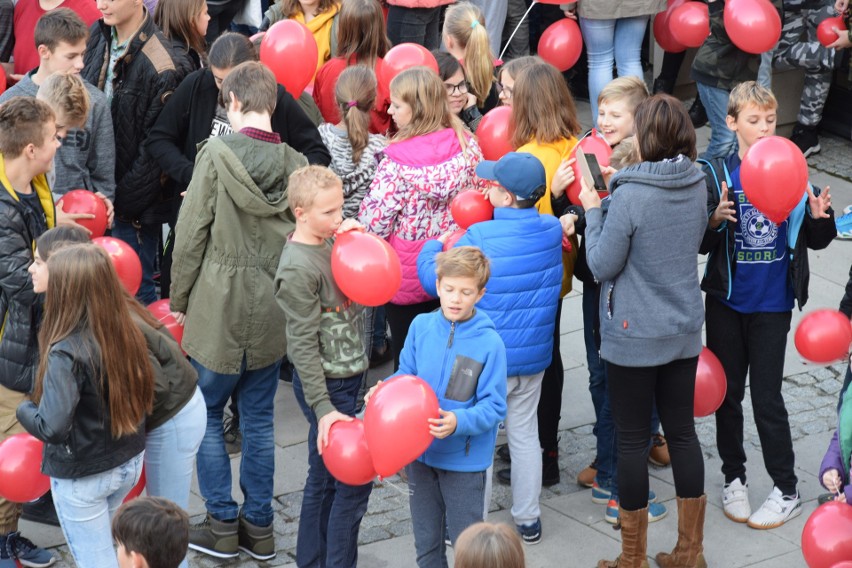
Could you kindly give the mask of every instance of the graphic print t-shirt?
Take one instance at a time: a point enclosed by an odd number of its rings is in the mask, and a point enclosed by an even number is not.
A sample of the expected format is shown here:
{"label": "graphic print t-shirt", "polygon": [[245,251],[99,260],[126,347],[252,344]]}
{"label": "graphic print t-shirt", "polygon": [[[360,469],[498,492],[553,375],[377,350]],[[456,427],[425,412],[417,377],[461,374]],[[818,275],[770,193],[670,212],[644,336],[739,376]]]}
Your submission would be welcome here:
{"label": "graphic print t-shirt", "polygon": [[233,130],[227,116],[227,111],[224,106],[217,104],[213,120],[212,120],[210,137],[218,137],[233,133]]}
{"label": "graphic print t-shirt", "polygon": [[787,239],[788,220],[776,225],[749,202],[740,183],[740,158],[736,154],[726,161],[732,184],[732,199],[735,204],[737,218],[735,252],[736,268],[732,284],[730,299],[725,302],[733,309],[741,313],[774,312],[791,311],[794,306],[794,296],[789,271],[790,262]]}

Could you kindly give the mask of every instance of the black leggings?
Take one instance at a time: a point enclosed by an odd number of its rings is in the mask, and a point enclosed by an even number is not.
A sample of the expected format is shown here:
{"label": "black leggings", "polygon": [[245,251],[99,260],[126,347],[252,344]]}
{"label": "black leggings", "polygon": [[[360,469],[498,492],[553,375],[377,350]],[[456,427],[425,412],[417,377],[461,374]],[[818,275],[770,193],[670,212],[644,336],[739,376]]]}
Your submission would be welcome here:
{"label": "black leggings", "polygon": [[698,498],[704,493],[704,466],[702,453],[694,425],[694,388],[698,357],[692,357],[653,367],[626,367],[607,362],[606,367],[612,413],[618,434],[618,472],[620,505],[624,510],[633,511],[646,507],[648,503],[649,480],[647,463],[649,448],[651,411],[655,400],[670,452],[676,495],[682,498]]}
{"label": "black leggings", "polygon": [[431,300],[421,303],[409,305],[404,305],[389,303],[385,305],[386,315],[392,338],[392,346],[394,358],[394,370],[399,370],[399,358],[407,336],[409,328],[413,320],[417,315],[430,312],[440,307],[440,300]]}

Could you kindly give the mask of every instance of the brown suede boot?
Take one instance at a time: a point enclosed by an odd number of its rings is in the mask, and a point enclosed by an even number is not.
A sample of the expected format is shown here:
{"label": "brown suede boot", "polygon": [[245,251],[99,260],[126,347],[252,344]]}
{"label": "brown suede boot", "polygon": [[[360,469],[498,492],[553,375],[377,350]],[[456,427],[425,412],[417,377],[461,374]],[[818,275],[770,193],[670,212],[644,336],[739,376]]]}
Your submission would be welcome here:
{"label": "brown suede boot", "polygon": [[648,507],[634,511],[629,511],[619,508],[622,537],[622,553],[614,561],[600,560],[597,568],[649,568],[646,551],[647,545]]}
{"label": "brown suede boot", "polygon": [[678,538],[675,548],[670,554],[661,552],[654,557],[661,568],[707,568],[707,564],[703,556],[703,533],[706,505],[706,494],[700,497],[687,499],[677,498],[678,516]]}

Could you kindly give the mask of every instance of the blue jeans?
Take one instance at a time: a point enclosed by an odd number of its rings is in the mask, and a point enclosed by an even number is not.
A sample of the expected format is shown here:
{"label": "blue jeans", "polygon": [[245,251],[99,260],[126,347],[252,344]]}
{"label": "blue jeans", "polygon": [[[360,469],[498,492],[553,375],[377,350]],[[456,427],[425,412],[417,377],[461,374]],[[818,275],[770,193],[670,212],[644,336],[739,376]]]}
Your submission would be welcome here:
{"label": "blue jeans", "polygon": [[77,566],[88,568],[119,568],[111,533],[111,520],[119,506],[140,478],[143,464],[143,452],[126,462],[110,470],[97,474],[75,479],[65,479],[51,478],[51,490],[55,507],[63,533]]}
{"label": "blue jeans", "polygon": [[461,472],[445,470],[428,466],[417,460],[406,466],[409,480],[409,498],[418,568],[447,568],[445,533],[453,544],[467,527],[483,520],[485,479],[486,472]]}
{"label": "blue jeans", "polygon": [[[583,290],[582,307],[587,366],[589,370],[589,388],[595,412],[596,422],[600,420],[601,407],[606,396],[606,382],[605,367],[600,357],[599,347],[595,335],[597,316],[599,287],[596,283],[584,283]],[[592,431],[597,434],[597,425]]]}
{"label": "blue jeans", "polygon": [[429,50],[439,49],[441,42],[440,32],[441,7],[423,8],[413,8],[391,5],[388,7],[387,24],[388,37],[393,45],[397,45],[401,43],[415,43],[421,45]]}
{"label": "blue jeans", "polygon": [[[309,452],[309,469],[302,500],[297,541],[296,563],[299,568],[355,568],[357,564],[358,535],[361,521],[367,510],[369,497],[372,490],[372,482],[361,486],[348,485],[338,481],[330,474],[317,450],[317,417],[306,401],[302,384],[297,372],[293,372],[293,392],[309,424],[308,448]],[[361,381],[361,375],[344,379],[326,379],[326,385],[331,402],[338,411],[351,416],[355,415]]]}
{"label": "blue jeans", "polygon": [[709,160],[716,158],[724,158],[732,154],[736,147],[736,138],[734,132],[729,129],[726,122],[728,100],[730,95],[729,91],[696,82],[698,92],[707,114],[711,129],[711,135],[708,147],[700,157]]}
{"label": "blue jeans", "polygon": [[[206,431],[197,455],[197,471],[200,490],[208,512],[215,520],[226,521],[236,519],[241,513],[250,523],[260,526],[269,526],[273,520],[272,508],[274,467],[274,435],[273,412],[281,361],[260,369],[247,370],[244,357],[239,374],[224,374],[211,371],[196,361],[191,361],[199,376],[198,385],[204,395],[207,411]],[[237,392],[242,438],[242,458],[240,464],[240,485],[244,498],[241,512],[231,493],[232,480],[230,459],[225,446],[223,434],[223,418],[224,408],[231,395]]]}
{"label": "blue jeans", "polygon": [[161,224],[143,225],[140,229],[136,229],[132,224],[115,220],[111,235],[129,244],[138,255],[142,266],[142,281],[136,297],[144,306],[150,304],[158,300],[153,274],[158,252]]}
{"label": "blue jeans", "polygon": [[619,77],[631,76],[644,77],[641,61],[641,48],[649,18],[648,16],[613,19],[594,19],[580,18],[579,22],[587,52],[589,75],[588,82],[593,124],[596,124],[598,112],[598,96],[604,86],[613,80],[613,64],[615,63]]}

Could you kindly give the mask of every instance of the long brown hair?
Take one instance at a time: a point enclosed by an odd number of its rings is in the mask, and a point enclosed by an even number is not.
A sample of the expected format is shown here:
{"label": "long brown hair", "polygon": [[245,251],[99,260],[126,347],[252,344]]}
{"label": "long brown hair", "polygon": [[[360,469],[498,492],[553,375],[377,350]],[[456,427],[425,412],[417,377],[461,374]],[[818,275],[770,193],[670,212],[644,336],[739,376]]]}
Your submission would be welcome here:
{"label": "long brown hair", "polygon": [[552,143],[562,139],[568,139],[581,132],[581,126],[578,120],[574,100],[561,73],[553,66],[547,63],[533,63],[522,68],[514,78],[512,114],[514,125],[512,143],[516,148],[535,140],[540,143]]}
{"label": "long brown hair", "polygon": [[382,9],[378,0],[346,0],[342,4],[338,17],[337,53],[333,54],[348,61],[353,58],[358,63],[374,67],[377,58],[381,58],[385,56],[391,45],[387,36]]}
{"label": "long brown hair", "polygon": [[464,48],[464,62],[465,74],[479,106],[483,105],[490,91],[494,78],[494,56],[491,52],[489,40],[485,25],[484,17],[479,7],[469,2],[461,2],[450,6],[445,15],[444,26],[444,34],[451,37]]}
{"label": "long brown hair", "polygon": [[193,49],[203,59],[207,48],[204,36],[200,34],[195,23],[205,6],[205,0],[159,0],[154,12],[154,22],[168,39],[181,41],[189,48]]}
{"label": "long brown hair", "polygon": [[97,381],[110,417],[112,436],[116,438],[136,432],[143,419],[152,409],[154,392],[154,377],[144,336],[131,318],[124,291],[111,260],[102,248],[92,244],[77,244],[54,251],[47,263],[50,276],[46,295],[45,314],[39,334],[40,358],[32,398],[37,404],[42,396],[49,351],[54,344],[76,332],[88,335],[98,347]]}
{"label": "long brown hair", "polygon": [[[303,13],[299,0],[280,0],[283,16],[289,19],[294,17],[298,14]],[[338,5],[338,0],[320,0],[317,14],[322,13]]]}
{"label": "long brown hair", "polygon": [[467,136],[462,122],[450,109],[445,87],[437,73],[428,67],[418,66],[403,71],[392,80],[390,86],[391,95],[400,99],[412,108],[412,117],[410,123],[400,129],[392,140],[396,142],[435,132],[444,128],[453,128],[463,149],[467,149]]}
{"label": "long brown hair", "polygon": [[369,127],[372,109],[374,108],[377,95],[377,80],[373,70],[362,65],[348,67],[342,72],[338,79],[335,90],[335,95],[340,114],[346,127],[347,133],[352,149],[352,159],[355,164],[359,163],[363,152],[369,142]]}

